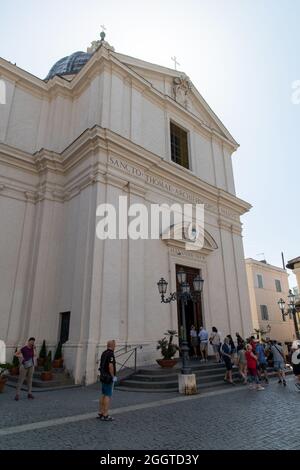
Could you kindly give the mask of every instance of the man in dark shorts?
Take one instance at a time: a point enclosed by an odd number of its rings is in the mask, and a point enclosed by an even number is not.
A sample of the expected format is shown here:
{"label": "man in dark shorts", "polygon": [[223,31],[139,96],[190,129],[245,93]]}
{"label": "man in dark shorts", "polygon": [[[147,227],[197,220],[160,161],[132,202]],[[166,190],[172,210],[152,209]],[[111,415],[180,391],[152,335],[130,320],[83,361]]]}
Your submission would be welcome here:
{"label": "man in dark shorts", "polygon": [[113,418],[109,414],[109,409],[111,400],[113,393],[114,384],[116,380],[116,363],[115,359],[114,352],[116,345],[115,341],[113,340],[107,342],[107,350],[102,353],[100,364],[100,380],[102,384],[102,395],[99,402],[99,411],[98,418],[103,421],[113,421]]}

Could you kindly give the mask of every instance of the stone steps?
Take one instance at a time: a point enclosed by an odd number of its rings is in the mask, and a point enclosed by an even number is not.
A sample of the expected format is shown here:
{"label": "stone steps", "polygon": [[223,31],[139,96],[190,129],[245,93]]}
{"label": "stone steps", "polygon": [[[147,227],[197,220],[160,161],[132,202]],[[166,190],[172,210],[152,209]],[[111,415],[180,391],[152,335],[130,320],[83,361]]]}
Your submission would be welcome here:
{"label": "stone steps", "polygon": [[[155,366],[141,369],[129,377],[121,379],[117,387],[120,390],[152,392],[178,392],[178,375],[181,371],[178,363],[175,369],[164,369],[156,368]],[[199,364],[195,365],[191,364],[192,372],[196,375],[197,389],[200,390],[224,387],[228,388],[228,384],[224,383],[225,366],[222,364],[218,364],[212,362],[205,364]],[[236,367],[233,370],[233,379],[236,384],[243,384]],[[276,377],[276,373],[273,369],[268,369],[269,378]],[[286,371],[287,376],[292,371]]]}
{"label": "stone steps", "polygon": [[[54,389],[70,388],[77,387],[74,383],[74,380],[62,369],[53,369],[52,371],[53,375],[53,379],[50,381],[45,381],[41,380],[41,374],[44,369],[37,369],[33,375],[33,380],[32,385],[34,391]],[[18,381],[18,376],[9,376],[8,381],[8,385],[15,387]],[[27,385],[25,380],[23,385],[22,390],[27,390]]]}

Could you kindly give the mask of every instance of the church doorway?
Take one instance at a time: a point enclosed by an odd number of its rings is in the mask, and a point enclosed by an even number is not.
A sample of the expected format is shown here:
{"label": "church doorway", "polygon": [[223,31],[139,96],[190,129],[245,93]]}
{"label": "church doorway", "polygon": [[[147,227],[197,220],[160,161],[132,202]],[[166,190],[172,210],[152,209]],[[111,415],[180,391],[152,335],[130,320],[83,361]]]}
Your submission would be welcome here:
{"label": "church doorway", "polygon": [[[190,351],[190,355],[194,354],[193,353],[193,349],[191,345],[190,332],[192,324],[194,325],[198,333],[200,326],[203,326],[202,296],[202,295],[202,293],[197,302],[189,300],[187,305],[185,307],[185,323],[187,335],[187,340],[189,345]],[[194,292],[193,283],[194,278],[198,275],[201,275],[201,270],[196,268],[189,267],[180,265],[176,265],[176,273],[177,291],[180,291],[180,285],[178,281],[177,276],[178,271],[182,270],[186,272],[187,278],[187,282],[190,286],[191,293]],[[179,344],[183,335],[183,327],[182,308],[180,298],[177,301],[178,326]]]}

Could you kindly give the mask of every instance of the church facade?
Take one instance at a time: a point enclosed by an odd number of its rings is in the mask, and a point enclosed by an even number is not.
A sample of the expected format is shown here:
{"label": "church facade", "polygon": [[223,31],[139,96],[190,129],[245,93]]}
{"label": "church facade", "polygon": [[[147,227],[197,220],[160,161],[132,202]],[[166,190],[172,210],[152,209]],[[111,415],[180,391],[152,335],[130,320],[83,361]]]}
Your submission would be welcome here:
{"label": "church facade", "polygon": [[[0,105],[0,311],[0,338],[5,341],[9,355],[30,336],[35,336],[40,344],[44,339],[52,350],[59,340],[63,340],[65,364],[77,383],[93,383],[97,376],[97,361],[108,339],[116,339],[119,348],[141,346],[137,355],[138,364],[152,364],[157,357],[156,344],[168,329],[180,330],[182,321],[177,301],[166,305],[160,302],[157,283],[162,276],[167,280],[171,293],[177,289],[176,272],[183,267],[190,279],[199,272],[205,281],[200,305],[188,305],[186,327],[203,325],[209,330],[216,325],[223,334],[239,332],[246,337],[253,332],[245,267],[240,216],[250,209],[250,205],[236,196],[231,158],[238,145],[185,74],[117,53],[102,37],[101,41],[94,42],[87,53],[79,52],[60,60],[50,71],[47,79],[42,80],[0,58],[0,80],[6,96]],[[120,196],[126,196],[129,204],[205,204],[205,244],[200,250],[187,250],[183,242],[171,238],[155,240],[133,239],[99,240],[96,235],[98,205],[105,203],[117,206]]]}

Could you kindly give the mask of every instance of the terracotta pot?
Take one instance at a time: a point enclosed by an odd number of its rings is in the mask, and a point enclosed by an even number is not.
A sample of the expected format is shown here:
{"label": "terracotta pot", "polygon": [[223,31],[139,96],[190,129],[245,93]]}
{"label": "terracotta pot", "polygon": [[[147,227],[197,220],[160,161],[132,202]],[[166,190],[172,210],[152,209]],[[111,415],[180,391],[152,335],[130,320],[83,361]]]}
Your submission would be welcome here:
{"label": "terracotta pot", "polygon": [[37,358],[37,363],[38,367],[43,367],[45,362],[45,359],[43,358]]}
{"label": "terracotta pot", "polygon": [[43,371],[41,374],[41,380],[46,381],[51,381],[53,379],[53,375],[51,371]]}
{"label": "terracotta pot", "polygon": [[52,364],[53,368],[56,369],[62,368],[63,364],[63,360],[61,359],[57,359],[59,360],[54,360]]}
{"label": "terracotta pot", "polygon": [[19,367],[12,367],[14,368],[10,369],[10,375],[13,376],[18,376],[19,374]]}
{"label": "terracotta pot", "polygon": [[162,368],[172,368],[177,364],[177,360],[175,359],[161,359],[156,361]]}
{"label": "terracotta pot", "polygon": [[3,393],[7,379],[2,377],[0,377],[0,393]]}

